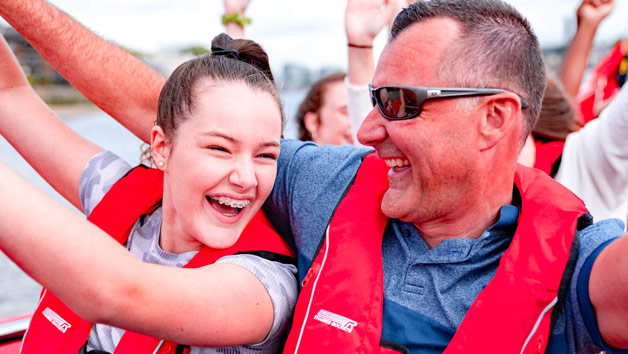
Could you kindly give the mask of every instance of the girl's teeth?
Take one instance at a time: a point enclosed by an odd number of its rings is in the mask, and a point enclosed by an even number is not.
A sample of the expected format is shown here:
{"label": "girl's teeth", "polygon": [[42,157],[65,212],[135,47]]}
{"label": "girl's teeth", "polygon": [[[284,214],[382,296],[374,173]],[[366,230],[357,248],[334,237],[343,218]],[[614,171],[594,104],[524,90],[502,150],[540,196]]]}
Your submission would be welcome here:
{"label": "girl's teeth", "polygon": [[229,206],[235,208],[243,208],[249,205],[251,203],[248,201],[243,202],[241,201],[231,201],[221,197],[220,198],[211,196],[210,199],[216,200],[221,204]]}

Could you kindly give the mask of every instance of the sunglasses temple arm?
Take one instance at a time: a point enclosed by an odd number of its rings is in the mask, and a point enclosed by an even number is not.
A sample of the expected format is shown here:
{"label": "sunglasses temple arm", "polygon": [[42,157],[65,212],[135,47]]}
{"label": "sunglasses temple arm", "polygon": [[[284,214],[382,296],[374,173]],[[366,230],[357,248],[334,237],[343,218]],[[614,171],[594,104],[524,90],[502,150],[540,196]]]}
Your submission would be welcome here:
{"label": "sunglasses temple arm", "polygon": [[[502,90],[494,90],[490,89],[484,90],[479,90],[475,89],[473,90],[441,90],[440,96],[436,97],[445,98],[464,97],[483,96],[492,95],[506,92],[510,91]],[[527,108],[529,105],[526,100],[521,97],[517,95],[520,101],[522,108]]]}

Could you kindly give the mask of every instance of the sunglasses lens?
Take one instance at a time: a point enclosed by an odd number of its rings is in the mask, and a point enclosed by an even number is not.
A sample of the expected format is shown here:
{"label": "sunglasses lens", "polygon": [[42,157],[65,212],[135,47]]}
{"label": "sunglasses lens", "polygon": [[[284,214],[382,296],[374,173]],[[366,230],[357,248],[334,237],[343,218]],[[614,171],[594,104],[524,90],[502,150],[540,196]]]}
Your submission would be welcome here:
{"label": "sunglasses lens", "polygon": [[380,103],[380,107],[385,116],[390,119],[403,119],[418,115],[420,112],[418,107],[416,94],[412,91],[407,89],[391,87],[385,87],[377,90],[376,93],[376,100]]}

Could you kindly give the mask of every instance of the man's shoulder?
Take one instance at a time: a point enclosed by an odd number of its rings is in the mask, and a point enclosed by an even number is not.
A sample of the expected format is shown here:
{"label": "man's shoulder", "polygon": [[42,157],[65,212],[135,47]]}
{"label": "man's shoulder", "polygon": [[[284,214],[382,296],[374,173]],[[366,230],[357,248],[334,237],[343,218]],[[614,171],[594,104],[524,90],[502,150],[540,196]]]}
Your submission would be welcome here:
{"label": "man's shoulder", "polygon": [[600,239],[605,241],[609,239],[623,236],[625,233],[624,229],[625,227],[624,223],[618,219],[611,218],[595,222],[578,232],[579,236],[581,240],[594,239]]}
{"label": "man's shoulder", "polygon": [[281,153],[278,163],[280,167],[285,164],[307,161],[314,162],[318,164],[334,164],[341,160],[352,160],[359,158],[374,150],[372,148],[362,147],[358,147],[351,145],[325,145],[319,146],[312,142],[307,142],[289,139],[281,139]]}
{"label": "man's shoulder", "polygon": [[577,232],[578,240],[578,259],[576,267],[576,272],[581,270],[584,275],[584,279],[588,279],[588,275],[593,264],[602,251],[612,243],[626,235],[625,226],[621,220],[617,219],[605,219],[596,222],[585,228]]}
{"label": "man's shoulder", "polygon": [[329,145],[319,146],[311,142],[305,142],[283,139],[281,143],[281,151],[278,163],[277,186],[287,181],[292,188],[301,187],[299,181],[307,185],[326,184],[333,180],[340,184],[345,179],[351,179],[360,165],[363,157],[373,150],[369,148],[361,148],[349,145]]}
{"label": "man's shoulder", "polygon": [[312,258],[318,246],[319,241],[336,206],[353,178],[361,163],[363,155],[372,150],[353,146],[336,146],[328,145],[319,147],[315,143],[292,140],[282,140],[276,181],[272,191],[264,206],[264,210],[279,233],[292,243],[301,252]]}
{"label": "man's shoulder", "polygon": [[[553,351],[547,352],[566,352],[573,353],[578,352],[575,348],[594,347],[598,348],[596,352],[600,351],[599,344],[593,341],[592,336],[598,332],[598,327],[589,298],[589,282],[592,266],[599,255],[608,245],[624,235],[624,223],[618,219],[607,219],[596,222],[577,232],[579,241],[578,256],[566,302],[563,320],[554,328]],[[568,350],[563,347],[566,343]]]}
{"label": "man's shoulder", "polygon": [[593,262],[602,249],[609,245],[613,241],[621,237],[625,234],[624,227],[624,223],[618,219],[607,219],[595,222],[589,226],[577,232],[578,240],[578,259],[576,269],[577,270],[585,265],[583,264]]}

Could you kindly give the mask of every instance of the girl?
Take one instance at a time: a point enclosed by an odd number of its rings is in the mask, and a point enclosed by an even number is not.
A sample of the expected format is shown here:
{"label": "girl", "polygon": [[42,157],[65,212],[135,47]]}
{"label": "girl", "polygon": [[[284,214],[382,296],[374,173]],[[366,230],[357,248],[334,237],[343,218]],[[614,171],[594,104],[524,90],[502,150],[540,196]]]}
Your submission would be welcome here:
{"label": "girl", "polygon": [[[0,215],[0,248],[45,288],[24,340],[22,352],[70,352],[116,353],[165,352],[220,353],[277,352],[296,297],[295,268],[288,248],[258,211],[273,187],[283,119],[281,106],[265,52],[251,40],[232,40],[223,33],[212,41],[212,55],[194,59],[177,68],[161,91],[156,122],[150,133],[152,157],[158,169],[131,168],[126,162],[82,138],[62,123],[32,91],[4,39],[0,44],[0,132],[51,185],[102,229],[97,228],[34,191],[4,167],[0,168],[2,211]],[[106,231],[131,252],[127,252],[101,230]]]}

